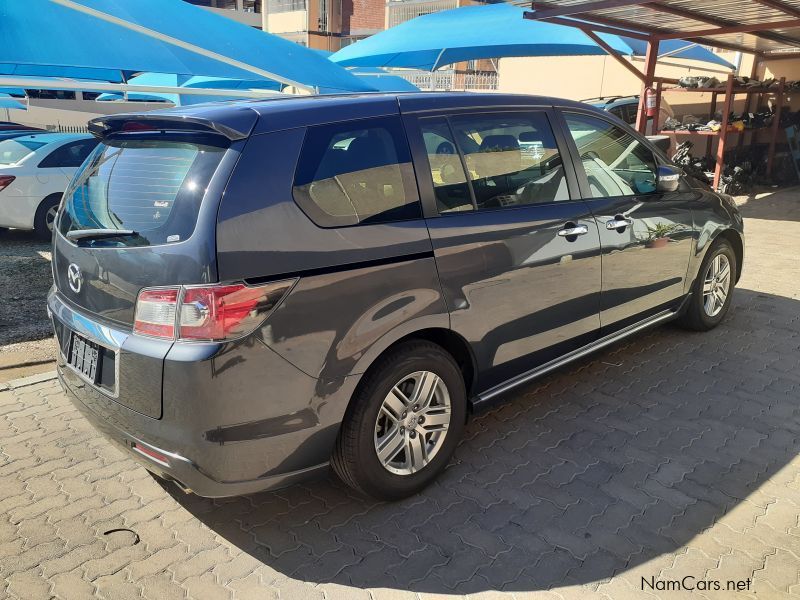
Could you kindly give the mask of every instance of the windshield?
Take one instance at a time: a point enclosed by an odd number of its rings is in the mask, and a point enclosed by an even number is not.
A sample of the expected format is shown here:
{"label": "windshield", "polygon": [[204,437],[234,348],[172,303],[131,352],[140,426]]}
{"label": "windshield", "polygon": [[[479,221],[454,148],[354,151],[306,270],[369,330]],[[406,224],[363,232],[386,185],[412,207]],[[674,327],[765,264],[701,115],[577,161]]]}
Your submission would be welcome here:
{"label": "windshield", "polygon": [[43,142],[31,140],[7,139],[0,142],[0,165],[11,165],[19,162],[31,154],[36,150],[47,144]]}
{"label": "windshield", "polygon": [[99,145],[76,175],[65,194],[58,230],[66,236],[71,231],[96,230],[127,230],[135,233],[94,239],[90,236],[79,239],[78,245],[105,246],[129,246],[156,245],[183,241],[192,234],[205,190],[225,150],[219,147],[191,142],[162,139],[105,142]]}

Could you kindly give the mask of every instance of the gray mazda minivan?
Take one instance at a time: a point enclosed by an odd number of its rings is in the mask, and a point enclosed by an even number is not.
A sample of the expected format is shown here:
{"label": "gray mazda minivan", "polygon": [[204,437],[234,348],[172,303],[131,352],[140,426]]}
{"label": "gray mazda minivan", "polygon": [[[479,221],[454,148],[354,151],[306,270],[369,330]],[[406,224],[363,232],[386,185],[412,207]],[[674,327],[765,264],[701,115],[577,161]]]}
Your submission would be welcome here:
{"label": "gray mazda minivan", "polygon": [[79,170],[62,200],[54,233],[52,289],[47,302],[60,349],[58,372],[65,391],[93,425],[154,473],[204,497],[230,496],[277,488],[332,467],[346,483],[375,497],[394,499],[418,492],[446,467],[471,413],[500,399],[509,390],[648,327],[674,319],[696,331],[716,327],[727,313],[743,261],[743,223],[731,199],[688,177],[642,137],[613,116],[582,104],[550,98],[494,94],[410,93],[277,98],[100,117],[89,124],[100,144]]}

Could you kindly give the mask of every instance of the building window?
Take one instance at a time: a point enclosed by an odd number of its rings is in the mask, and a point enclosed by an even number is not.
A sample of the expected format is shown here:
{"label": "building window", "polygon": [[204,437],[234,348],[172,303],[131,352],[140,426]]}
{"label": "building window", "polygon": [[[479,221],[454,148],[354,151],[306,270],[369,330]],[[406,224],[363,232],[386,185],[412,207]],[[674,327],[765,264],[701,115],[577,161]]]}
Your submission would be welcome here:
{"label": "building window", "polygon": [[459,0],[427,0],[420,2],[408,2],[401,0],[390,1],[387,5],[388,15],[388,26],[391,27],[398,25],[404,22],[420,16],[459,7]]}
{"label": "building window", "polygon": [[41,99],[76,100],[76,94],[74,91],[64,90],[50,90],[26,89],[27,96],[30,98]]}
{"label": "building window", "polygon": [[237,10],[237,4],[236,0],[183,0],[191,4],[204,7],[232,10]]}
{"label": "building window", "polygon": [[307,4],[306,0],[267,0],[267,6],[268,14],[307,10]]}

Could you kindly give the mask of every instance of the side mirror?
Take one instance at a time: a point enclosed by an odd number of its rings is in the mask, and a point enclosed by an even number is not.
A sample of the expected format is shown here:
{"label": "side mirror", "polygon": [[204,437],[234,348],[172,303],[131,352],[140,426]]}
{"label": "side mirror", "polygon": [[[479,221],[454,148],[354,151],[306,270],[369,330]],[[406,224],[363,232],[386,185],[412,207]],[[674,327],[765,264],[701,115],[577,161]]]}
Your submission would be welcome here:
{"label": "side mirror", "polygon": [[657,184],[656,191],[659,193],[667,193],[677,191],[680,184],[680,178],[682,174],[682,171],[676,167],[663,165],[658,167],[657,172]]}

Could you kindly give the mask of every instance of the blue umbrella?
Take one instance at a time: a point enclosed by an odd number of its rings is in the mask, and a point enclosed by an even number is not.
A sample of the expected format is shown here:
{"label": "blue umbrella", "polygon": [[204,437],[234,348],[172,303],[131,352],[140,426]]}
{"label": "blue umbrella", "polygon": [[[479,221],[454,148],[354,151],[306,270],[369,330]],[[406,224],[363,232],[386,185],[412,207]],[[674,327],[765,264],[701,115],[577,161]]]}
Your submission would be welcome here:
{"label": "blue umbrella", "polygon": [[11,75],[66,76],[89,79],[104,73],[108,81],[116,73],[118,81],[122,71],[142,71],[246,79],[271,79],[302,88],[324,88],[337,91],[375,91],[363,81],[304,47],[179,0],[73,0],[67,4],[50,0],[0,0],[0,38],[2,42],[0,73]]}
{"label": "blue umbrella", "polygon": [[[540,21],[523,20],[524,8],[504,3],[490,5],[472,6],[443,11],[418,17],[348,46],[331,56],[330,60],[345,66],[394,67],[435,70],[445,65],[471,60],[504,57],[605,55],[605,51],[579,29]],[[616,52],[626,55],[638,54],[640,49],[629,43],[631,39],[609,34],[598,34]],[[703,55],[701,59],[731,66],[704,48],[692,47],[691,58]],[[690,46],[688,42],[675,40],[673,46]],[[665,42],[662,51],[669,50]]]}

